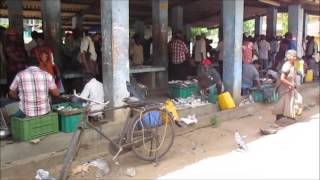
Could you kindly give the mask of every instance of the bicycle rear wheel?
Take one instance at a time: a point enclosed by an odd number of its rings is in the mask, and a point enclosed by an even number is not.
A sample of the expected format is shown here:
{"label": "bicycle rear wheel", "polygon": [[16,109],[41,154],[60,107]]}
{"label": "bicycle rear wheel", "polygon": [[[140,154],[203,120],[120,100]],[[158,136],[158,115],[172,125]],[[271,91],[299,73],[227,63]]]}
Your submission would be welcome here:
{"label": "bicycle rear wheel", "polygon": [[74,133],[68,147],[68,149],[64,159],[64,163],[60,174],[60,180],[64,180],[67,179],[68,173],[71,165],[79,150],[80,144],[80,138],[82,130],[83,129],[79,128]]}
{"label": "bicycle rear wheel", "polygon": [[[136,156],[140,159],[147,161],[152,161],[156,160],[156,158],[160,159],[169,151],[173,144],[175,135],[174,131],[173,122],[173,118],[171,114],[165,110],[158,108],[150,108],[141,113],[137,114],[133,119],[131,128],[129,129],[128,138],[130,143],[133,143],[132,150]],[[151,120],[151,119],[146,118],[151,115],[154,117],[151,123],[146,121]]]}

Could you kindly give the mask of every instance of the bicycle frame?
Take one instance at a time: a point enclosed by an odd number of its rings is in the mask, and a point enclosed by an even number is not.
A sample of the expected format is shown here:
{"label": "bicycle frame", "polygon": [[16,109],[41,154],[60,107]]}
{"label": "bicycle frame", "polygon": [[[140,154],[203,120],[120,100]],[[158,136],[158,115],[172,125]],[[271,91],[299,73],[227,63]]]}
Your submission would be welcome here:
{"label": "bicycle frame", "polygon": [[[125,105],[120,107],[109,108],[101,110],[93,111],[90,112],[90,103],[87,103],[86,107],[85,108],[85,113],[82,119],[77,128],[81,130],[85,129],[85,125],[87,125],[91,128],[93,129],[105,139],[109,141],[109,143],[110,143],[118,149],[120,149],[118,151],[113,158],[114,162],[120,154],[123,150],[123,149],[131,147],[136,143],[134,142],[127,142],[127,136],[128,128],[131,127],[131,123],[130,119],[126,119],[124,126],[121,131],[119,135],[119,142],[118,144],[116,143],[110,138],[100,130],[96,127],[88,120],[89,114],[89,113],[106,112],[115,110],[120,109],[129,108],[132,110],[137,110],[138,108],[136,107],[134,108],[129,105]],[[103,103],[94,101],[87,98],[84,98],[80,96],[74,91],[74,95],[79,98],[88,102],[93,102],[93,103],[102,105],[106,106],[109,102]],[[143,105],[139,106],[137,107],[143,107]],[[154,104],[158,106],[160,104]],[[124,144],[123,140],[125,140]]]}

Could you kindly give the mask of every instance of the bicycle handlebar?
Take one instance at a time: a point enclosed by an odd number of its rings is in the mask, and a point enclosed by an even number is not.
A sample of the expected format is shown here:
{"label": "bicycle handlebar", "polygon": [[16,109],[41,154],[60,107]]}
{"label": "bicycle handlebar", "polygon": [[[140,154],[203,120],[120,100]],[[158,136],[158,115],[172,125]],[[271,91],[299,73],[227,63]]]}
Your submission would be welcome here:
{"label": "bicycle handlebar", "polygon": [[105,106],[107,106],[109,103],[109,101],[105,102],[106,103],[98,102],[96,101],[91,99],[82,97],[76,93],[76,90],[74,90],[74,96],[86,101],[92,102],[98,104]]}

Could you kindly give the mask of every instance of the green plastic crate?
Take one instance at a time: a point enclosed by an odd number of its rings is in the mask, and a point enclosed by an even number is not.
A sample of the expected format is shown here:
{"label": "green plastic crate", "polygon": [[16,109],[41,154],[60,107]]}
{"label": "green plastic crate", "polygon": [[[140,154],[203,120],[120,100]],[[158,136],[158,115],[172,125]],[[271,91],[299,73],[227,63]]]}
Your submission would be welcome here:
{"label": "green plastic crate", "polygon": [[267,103],[277,102],[279,99],[279,95],[274,89],[272,97],[270,99],[265,96],[264,97],[264,101]]}
{"label": "green plastic crate", "polygon": [[264,96],[262,90],[253,90],[251,94],[254,100],[254,102],[263,102],[264,100]]}
{"label": "green plastic crate", "polygon": [[52,109],[57,112],[57,108],[60,106],[76,108],[80,108],[78,109],[80,110],[75,113],[71,113],[69,112],[65,113],[62,111],[58,111],[59,117],[59,130],[66,133],[74,132],[76,129],[83,115],[83,113],[81,112],[83,108],[80,103],[75,103],[65,102],[67,103],[63,103],[52,105]]}
{"label": "green plastic crate", "polygon": [[59,114],[59,117],[60,131],[67,133],[74,132],[77,128],[78,125],[81,120],[82,116],[83,118],[83,113],[77,113],[79,114],[67,115]]}
{"label": "green plastic crate", "polygon": [[172,96],[176,98],[187,98],[191,96],[198,90],[198,86],[196,84],[190,85],[187,87],[183,87],[176,85],[172,84],[174,85],[169,85],[169,91]]}
{"label": "green plastic crate", "polygon": [[34,117],[21,118],[13,117],[11,120],[11,131],[14,139],[23,140],[29,140],[34,139],[51,134],[56,133],[59,131],[58,124],[58,114],[56,113],[51,113],[42,116]]}

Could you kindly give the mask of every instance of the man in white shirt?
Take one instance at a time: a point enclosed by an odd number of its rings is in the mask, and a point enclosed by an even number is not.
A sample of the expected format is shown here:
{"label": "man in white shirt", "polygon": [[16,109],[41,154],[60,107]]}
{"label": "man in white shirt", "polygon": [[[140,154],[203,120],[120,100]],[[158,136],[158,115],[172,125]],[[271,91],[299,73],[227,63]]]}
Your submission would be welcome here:
{"label": "man in white shirt", "polygon": [[275,57],[279,50],[279,43],[277,39],[278,38],[274,36],[270,38],[270,48],[271,46],[270,55],[270,60],[272,64],[272,66],[275,62]]}
{"label": "man in white shirt", "polygon": [[203,34],[202,36],[198,36],[196,37],[195,48],[195,62],[199,64],[201,62],[205,59],[206,59],[206,44]]}
{"label": "man in white shirt", "polygon": [[[90,99],[91,100],[98,102],[104,103],[104,92],[103,85],[101,82],[97,81],[94,74],[88,73],[86,74],[85,75],[84,79],[86,83],[86,84],[83,90],[80,95],[81,97]],[[89,104],[91,105],[90,109],[91,113],[92,111],[96,111],[103,110],[104,106],[105,105],[96,104],[92,102]],[[104,113],[102,112],[98,112],[96,113],[92,113],[88,115],[92,117],[96,116],[101,115]]]}
{"label": "man in white shirt", "polygon": [[259,54],[259,58],[260,62],[262,65],[262,69],[264,70],[268,68],[269,64],[269,55],[271,50],[270,43],[266,41],[266,37],[265,35],[261,35],[260,38],[260,40],[258,44]]}
{"label": "man in white shirt", "polygon": [[[80,48],[80,62],[84,67],[84,72],[87,73],[92,73],[96,74],[98,73],[97,64],[97,55],[94,44],[91,38],[88,34],[88,32],[85,32],[84,35],[86,35],[82,38]],[[90,56],[87,55],[90,54]]]}

